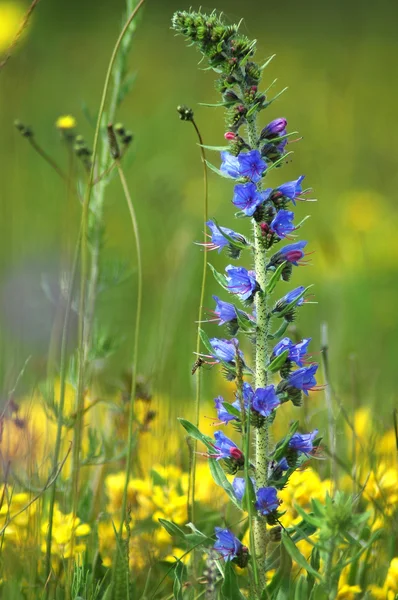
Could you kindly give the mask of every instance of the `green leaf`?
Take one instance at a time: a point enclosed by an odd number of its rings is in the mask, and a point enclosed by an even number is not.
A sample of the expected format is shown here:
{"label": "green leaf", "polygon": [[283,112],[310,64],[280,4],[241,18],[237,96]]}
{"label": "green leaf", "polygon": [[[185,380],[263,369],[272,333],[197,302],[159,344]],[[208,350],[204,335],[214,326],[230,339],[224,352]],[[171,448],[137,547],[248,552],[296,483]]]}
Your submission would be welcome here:
{"label": "green leaf", "polygon": [[295,504],[295,508],[300,516],[302,517],[304,521],[308,522],[311,525],[319,529],[322,525],[322,520],[318,517],[316,516],[312,513],[308,513],[300,506]]}
{"label": "green leaf", "polygon": [[213,355],[214,351],[213,347],[211,346],[210,341],[206,333],[203,329],[199,328],[199,332],[202,342],[206,348],[209,353]]}
{"label": "green leaf", "polygon": [[284,334],[287,329],[289,325],[289,322],[287,321],[283,321],[282,325],[279,328],[274,334],[270,334],[266,337],[271,340],[276,339],[280,337]]}
{"label": "green leaf", "polygon": [[230,236],[219,226],[217,221],[213,217],[213,221],[221,235],[233,246],[242,249],[246,249],[249,245],[244,236],[241,236],[244,241],[242,242],[239,241],[235,239]]}
{"label": "green leaf", "polygon": [[280,279],[282,272],[288,261],[284,261],[284,262],[280,264],[276,270],[275,270],[266,287],[265,290],[267,294],[271,294],[275,288],[277,284]]}
{"label": "green leaf", "polygon": [[234,178],[223,172],[219,169],[213,165],[207,160],[206,159],[206,164],[210,170],[211,170],[220,176],[224,178],[230,179],[234,179]]}
{"label": "green leaf", "polygon": [[273,460],[278,461],[285,455],[285,451],[292,437],[297,431],[299,425],[299,421],[294,421],[291,425],[288,433],[282,442],[279,443],[275,449],[272,455]]}
{"label": "green leaf", "polygon": [[158,520],[162,527],[174,538],[179,538],[185,540],[185,534],[182,529],[181,529],[174,523],[170,521],[160,518]]}
{"label": "green leaf", "polygon": [[308,598],[308,585],[307,581],[303,575],[299,577],[299,579],[296,586],[294,600],[303,600],[307,598]]}
{"label": "green leaf", "polygon": [[259,102],[258,102],[252,106],[247,112],[246,114],[246,118],[248,118],[257,111],[258,111],[259,107]]}
{"label": "green leaf", "polygon": [[184,564],[180,561],[178,561],[174,569],[174,573],[173,596],[175,600],[184,600],[183,595],[183,579],[182,581],[184,570]]}
{"label": "green leaf", "polygon": [[260,68],[261,72],[262,71],[271,63],[271,61],[275,58],[276,54],[274,54],[270,56]]}
{"label": "green leaf", "polygon": [[229,151],[229,146],[214,146],[202,144],[197,144],[201,147],[208,150],[221,152],[224,151]]}
{"label": "green leaf", "polygon": [[[209,466],[212,477],[216,484],[224,489],[226,493],[235,506],[241,510],[241,506],[235,495],[233,488],[231,484],[226,477],[224,472],[221,466],[217,460],[209,457]],[[201,433],[197,427],[185,419],[179,418],[180,423],[191,437],[205,444],[205,445],[211,453],[214,453],[214,441],[208,436]]]}
{"label": "green leaf", "polygon": [[225,275],[221,274],[209,263],[208,264],[217,282],[227,291],[229,291],[228,288],[228,282]]}
{"label": "green leaf", "polygon": [[212,477],[216,484],[220,487],[222,487],[232,502],[238,509],[242,510],[241,504],[237,499],[234,492],[233,488],[231,484],[228,480],[219,462],[215,459],[210,458],[209,461],[209,466]]}
{"label": "green leaf", "polygon": [[[226,103],[222,102],[218,103],[198,103],[198,105],[208,107],[225,107],[226,105]],[[207,70],[209,69],[204,69]]]}
{"label": "green leaf", "polygon": [[252,479],[249,476],[246,481],[245,489],[244,494],[242,500],[242,508],[251,514],[250,513],[250,507],[253,506],[256,501],[256,495]]}
{"label": "green leaf", "polygon": [[190,436],[198,441],[200,441],[212,452],[214,452],[214,441],[212,438],[201,433],[199,429],[193,424],[186,420],[182,418],[178,418],[179,421],[184,428]]}
{"label": "green leaf", "polygon": [[230,403],[226,402],[225,401],[222,405],[228,413],[229,414],[236,417],[240,420],[241,416],[241,414],[239,410]]}
{"label": "green leaf", "polygon": [[237,319],[239,327],[244,331],[254,331],[255,327],[255,323],[242,311],[238,309],[237,310]]}
{"label": "green leaf", "polygon": [[[312,549],[310,561],[312,567],[317,571],[319,571],[320,567],[320,555],[319,551],[317,547],[315,547]],[[312,575],[308,574],[307,573],[308,594],[308,596],[311,592],[315,584],[315,579]]]}
{"label": "green leaf", "polygon": [[224,581],[221,588],[221,595],[224,600],[245,600],[244,597],[240,591],[236,575],[231,561],[227,561],[225,565]]}
{"label": "green leaf", "polygon": [[282,542],[287,551],[291,557],[299,566],[319,580],[322,579],[321,575],[310,565],[286,532],[282,530]]}
{"label": "green leaf", "polygon": [[305,294],[312,285],[310,285],[305,288],[296,298],[286,305],[286,307],[280,312],[278,312],[278,318],[282,317],[293,308],[297,305],[297,303]]}
{"label": "green leaf", "polygon": [[289,350],[284,350],[280,355],[276,356],[274,360],[268,365],[267,370],[268,371],[273,373],[274,372],[278,371],[285,363],[287,359],[289,354]]}
{"label": "green leaf", "polygon": [[310,598],[310,600],[329,600],[329,595],[328,593],[322,585],[317,584],[313,589]]}
{"label": "green leaf", "polygon": [[283,545],[280,545],[280,562],[279,567],[272,579],[264,591],[262,596],[262,600],[266,600],[269,598],[276,598],[279,591],[284,581],[289,581],[292,567],[292,560],[289,554]]}

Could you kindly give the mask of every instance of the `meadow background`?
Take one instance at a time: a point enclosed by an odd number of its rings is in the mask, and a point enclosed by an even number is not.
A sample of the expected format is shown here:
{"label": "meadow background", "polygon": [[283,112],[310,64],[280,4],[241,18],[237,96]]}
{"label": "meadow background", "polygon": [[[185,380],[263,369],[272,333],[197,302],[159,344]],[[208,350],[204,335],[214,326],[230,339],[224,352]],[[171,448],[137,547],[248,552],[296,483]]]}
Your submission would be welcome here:
{"label": "meadow background", "polygon": [[[294,146],[293,162],[284,169],[283,180],[305,174],[319,202],[311,205],[311,218],[304,228],[311,245],[313,266],[300,270],[300,283],[314,282],[317,304],[302,313],[299,326],[319,344],[320,322],[328,322],[332,380],[347,404],[377,404],[377,417],[389,421],[395,396],[396,380],[398,282],[397,278],[398,246],[396,234],[398,169],[396,149],[398,140],[394,72],[398,49],[395,26],[398,9],[389,1],[320,3],[312,1],[273,3],[220,1],[216,5],[232,20],[243,15],[243,31],[259,40],[259,55],[278,54],[266,75],[270,82],[278,76],[275,91],[290,86],[267,117],[287,116],[291,130],[297,129],[304,140]],[[0,77],[0,126],[1,212],[0,257],[1,386],[6,394],[28,355],[32,356],[22,383],[28,387],[44,375],[54,306],[43,293],[43,280],[55,287],[63,254],[71,249],[80,216],[76,206],[67,205],[64,186],[14,130],[15,117],[32,126],[39,142],[61,162],[66,162],[65,150],[53,123],[60,114],[72,113],[78,121],[78,130],[89,140],[94,132],[81,107],[95,116],[107,61],[121,21],[123,2],[40,2],[22,44]],[[217,101],[212,74],[197,70],[198,54],[185,49],[169,28],[172,11],[190,6],[166,0],[151,0],[145,8],[129,62],[137,78],[132,92],[125,100],[119,117],[135,134],[133,157],[128,158],[127,176],[135,199],[143,242],[145,280],[143,330],[140,352],[140,371],[151,380],[152,388],[169,397],[171,408],[189,403],[193,395],[191,369],[202,255],[192,241],[201,239],[202,173],[198,148],[192,129],[179,121],[175,108],[181,102],[193,107],[206,144],[220,145],[224,122],[221,111],[198,106],[198,102]],[[104,380],[118,378],[128,365],[134,310],[134,284],[132,280],[101,298],[99,310],[110,335],[121,337],[121,345],[111,364],[102,368]],[[133,244],[120,187],[116,181],[107,193],[105,262],[117,258],[131,263]],[[210,214],[226,222],[231,216],[229,186],[212,175],[210,181]],[[0,16],[11,5],[20,10],[23,2],[0,2]],[[210,279],[207,292],[209,308],[216,284]],[[208,395],[214,391],[214,377],[207,376]],[[0,18],[0,37],[8,19]],[[299,205],[300,214],[306,215],[308,205]]]}

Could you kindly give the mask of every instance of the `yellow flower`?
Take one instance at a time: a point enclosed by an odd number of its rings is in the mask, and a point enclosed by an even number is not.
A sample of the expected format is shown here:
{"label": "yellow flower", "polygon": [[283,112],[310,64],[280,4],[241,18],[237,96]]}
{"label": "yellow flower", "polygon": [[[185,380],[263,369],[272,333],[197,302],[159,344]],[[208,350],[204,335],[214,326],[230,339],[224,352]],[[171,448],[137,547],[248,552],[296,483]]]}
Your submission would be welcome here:
{"label": "yellow flower", "polygon": [[56,122],[56,127],[59,129],[64,130],[71,129],[75,128],[77,124],[76,120],[73,116],[69,115],[65,115],[59,117]]}
{"label": "yellow flower", "polygon": [[371,471],[366,483],[364,490],[364,495],[369,499],[377,500],[379,504],[382,504],[386,514],[390,515],[395,511],[398,500],[398,473],[396,467],[390,466],[383,462],[380,462],[377,468],[377,471]]}
{"label": "yellow flower", "polygon": [[351,586],[347,584],[343,584],[341,587],[339,586],[337,597],[338,600],[355,600],[356,595],[361,593],[361,589],[360,586],[356,585],[355,586]]}
{"label": "yellow flower", "polygon": [[391,562],[387,574],[385,583],[385,587],[390,591],[390,590],[396,593],[398,592],[398,557],[394,557]]}
{"label": "yellow flower", "polygon": [[[79,517],[73,517],[72,513],[65,514],[61,512],[56,505],[54,512],[52,534],[52,554],[62,559],[80,556],[79,555],[86,550],[86,544],[79,538],[86,537],[91,531],[90,525],[81,523]],[[47,536],[48,524],[46,520],[42,525],[41,530],[44,536]],[[46,541],[44,540],[42,544],[42,552],[46,552]]]}
{"label": "yellow flower", "polygon": [[22,5],[12,1],[0,3],[0,52],[1,52],[7,49],[13,41],[24,15],[24,10]]}

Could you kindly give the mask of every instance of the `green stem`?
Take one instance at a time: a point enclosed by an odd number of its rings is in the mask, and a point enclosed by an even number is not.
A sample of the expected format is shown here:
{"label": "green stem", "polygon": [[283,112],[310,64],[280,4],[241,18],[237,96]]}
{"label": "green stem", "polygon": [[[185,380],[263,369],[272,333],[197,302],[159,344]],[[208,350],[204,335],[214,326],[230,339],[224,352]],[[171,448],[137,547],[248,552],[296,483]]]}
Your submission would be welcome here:
{"label": "green stem", "polygon": [[137,303],[135,321],[134,341],[132,365],[132,377],[130,398],[128,428],[128,440],[126,464],[126,478],[123,492],[121,526],[120,534],[122,534],[127,504],[128,487],[134,446],[134,439],[133,430],[135,406],[137,371],[140,323],[141,315],[143,278],[142,259],[139,232],[136,215],[133,204],[124,173],[119,160],[116,160],[118,172],[130,214],[133,228],[136,248],[137,262]]}
{"label": "green stem", "polygon": [[93,145],[92,162],[82,208],[81,265],[81,280],[79,310],[78,355],[78,378],[76,408],[76,421],[74,433],[72,468],[72,511],[74,515],[77,513],[80,463],[79,465],[81,439],[83,423],[84,394],[85,380],[85,370],[87,355],[87,338],[85,328],[86,291],[88,268],[88,223],[90,199],[94,180],[94,175],[99,139],[100,129],[113,68],[124,37],[128,31],[130,25],[146,0],[140,0],[128,18],[115,44],[108,67],[102,94],[95,132]]}
{"label": "green stem", "polygon": [[[58,418],[53,460],[53,473],[57,471],[61,447],[63,419],[65,395],[66,379],[66,368],[67,364],[66,357],[67,346],[69,329],[73,291],[76,279],[78,259],[79,255],[81,239],[81,232],[79,232],[78,238],[75,249],[67,298],[61,341],[60,364],[60,395],[58,409]],[[52,533],[54,509],[56,494],[56,479],[51,490],[48,520],[48,528],[46,540],[46,548],[45,567],[46,579],[48,582],[46,589],[46,599],[49,598],[50,590],[49,579],[51,572],[51,557]]]}
{"label": "green stem", "polygon": [[[196,343],[196,356],[199,356],[201,343],[200,332],[201,323],[203,318],[203,309],[207,272],[207,256],[208,252],[206,242],[207,238],[206,233],[206,223],[208,219],[208,176],[205,152],[203,146],[203,140],[198,127],[193,117],[191,121],[194,127],[199,141],[203,169],[204,193],[203,200],[203,215],[204,235],[203,258],[203,266],[198,315],[198,325]],[[192,461],[190,467],[190,479],[188,509],[189,508],[188,520],[194,523],[195,503],[196,471],[196,460],[197,440],[193,440]],[[196,369],[196,385],[195,408],[195,425],[199,427],[201,390],[201,368]]]}

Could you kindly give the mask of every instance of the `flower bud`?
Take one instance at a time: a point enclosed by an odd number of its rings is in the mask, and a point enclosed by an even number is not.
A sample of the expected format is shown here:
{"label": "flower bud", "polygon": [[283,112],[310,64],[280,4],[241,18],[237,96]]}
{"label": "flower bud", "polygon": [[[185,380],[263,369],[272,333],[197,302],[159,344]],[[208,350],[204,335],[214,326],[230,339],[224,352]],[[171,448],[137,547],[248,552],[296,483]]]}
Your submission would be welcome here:
{"label": "flower bud", "polygon": [[224,133],[224,138],[229,141],[233,141],[237,138],[237,134],[231,131]]}
{"label": "flower bud", "polygon": [[194,117],[194,114],[193,109],[190,108],[185,105],[181,105],[177,106],[177,111],[179,114],[181,120],[188,121],[192,121]]}
{"label": "flower bud", "polygon": [[288,121],[284,118],[279,118],[272,121],[262,130],[260,135],[260,139],[265,139],[282,133],[285,129]]}
{"label": "flower bud", "polygon": [[269,530],[269,538],[271,542],[277,542],[281,541],[282,529],[281,525],[276,525]]}

